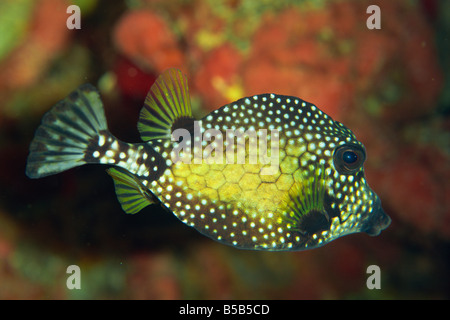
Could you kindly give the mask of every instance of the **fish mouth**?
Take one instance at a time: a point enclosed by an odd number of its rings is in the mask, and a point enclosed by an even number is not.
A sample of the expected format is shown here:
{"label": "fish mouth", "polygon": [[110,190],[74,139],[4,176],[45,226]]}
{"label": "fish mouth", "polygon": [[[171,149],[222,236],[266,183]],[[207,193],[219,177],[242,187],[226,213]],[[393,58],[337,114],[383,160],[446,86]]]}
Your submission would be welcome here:
{"label": "fish mouth", "polygon": [[365,224],[365,227],[361,230],[371,236],[375,236],[379,235],[381,231],[385,229],[389,226],[391,222],[391,218],[385,213],[381,206],[381,202],[378,200],[377,208],[371,215]]}

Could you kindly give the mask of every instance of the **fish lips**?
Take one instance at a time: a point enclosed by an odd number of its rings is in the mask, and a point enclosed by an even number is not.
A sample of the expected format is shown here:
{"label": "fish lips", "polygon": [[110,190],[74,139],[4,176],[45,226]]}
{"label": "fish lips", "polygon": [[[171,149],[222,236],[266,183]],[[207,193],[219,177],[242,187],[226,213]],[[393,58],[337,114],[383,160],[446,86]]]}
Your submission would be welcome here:
{"label": "fish lips", "polygon": [[381,206],[381,204],[379,200],[378,202],[377,209],[371,214],[369,218],[366,222],[364,228],[361,230],[371,236],[375,236],[379,235],[381,231],[385,229],[389,226],[391,222],[391,218],[385,213]]}

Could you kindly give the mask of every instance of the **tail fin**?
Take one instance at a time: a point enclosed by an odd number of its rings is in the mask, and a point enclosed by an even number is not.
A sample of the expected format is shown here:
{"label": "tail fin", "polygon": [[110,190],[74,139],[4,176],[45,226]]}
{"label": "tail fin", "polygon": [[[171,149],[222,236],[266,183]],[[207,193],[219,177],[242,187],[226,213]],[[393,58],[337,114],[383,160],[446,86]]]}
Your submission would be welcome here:
{"label": "tail fin", "polygon": [[27,162],[26,173],[29,178],[39,178],[58,173],[89,162],[85,155],[93,141],[97,141],[101,130],[107,130],[107,125],[102,103],[98,92],[91,84],[86,84],[81,86],[66,98],[58,103],[48,112],[44,116],[41,124],[36,131],[35,136],[30,145],[30,151]]}

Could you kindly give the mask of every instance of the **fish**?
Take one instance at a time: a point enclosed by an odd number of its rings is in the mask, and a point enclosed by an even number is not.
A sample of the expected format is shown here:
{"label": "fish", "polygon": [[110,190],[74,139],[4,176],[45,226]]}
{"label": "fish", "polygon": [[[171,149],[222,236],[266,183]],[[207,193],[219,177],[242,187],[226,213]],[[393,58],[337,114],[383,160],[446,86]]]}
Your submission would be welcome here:
{"label": "fish", "polygon": [[375,236],[390,225],[391,219],[382,208],[380,199],[367,183],[363,167],[366,157],[365,147],[346,126],[330,117],[316,106],[297,97],[268,93],[245,97],[217,109],[199,120],[193,116],[187,77],[178,69],[171,68],[163,72],[151,87],[139,116],[138,129],[143,142],[131,143],[120,141],[109,131],[99,91],[89,84],[82,85],[54,106],[44,115],[31,143],[26,168],[26,175],[33,179],[49,176],[86,164],[102,164],[108,166],[107,173],[112,177],[119,203],[126,213],[135,214],[150,205],[159,205],[175,215],[179,220],[213,240],[241,249],[276,251],[298,251],[320,247],[342,236],[360,232]]}

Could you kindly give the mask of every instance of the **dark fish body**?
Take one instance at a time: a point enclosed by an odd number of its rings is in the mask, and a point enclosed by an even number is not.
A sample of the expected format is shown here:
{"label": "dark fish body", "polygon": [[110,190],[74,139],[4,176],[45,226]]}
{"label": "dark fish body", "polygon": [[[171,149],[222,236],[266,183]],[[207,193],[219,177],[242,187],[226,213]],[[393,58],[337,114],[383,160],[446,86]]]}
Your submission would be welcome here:
{"label": "dark fish body", "polygon": [[160,204],[172,212],[183,222],[207,236],[220,242],[240,248],[277,251],[310,249],[323,245],[343,235],[360,232],[376,235],[390,224],[390,219],[382,210],[379,198],[369,187],[364,177],[363,164],[366,156],[364,147],[350,130],[324,113],[315,106],[298,98],[273,94],[265,94],[243,98],[214,111],[197,122],[192,116],[187,81],[179,70],[171,69],[162,74],[150,89],[137,126],[145,143],[131,144],[120,141],[109,132],[98,92],[90,85],[82,86],[50,110],[44,117],[30,146],[26,175],[32,178],[44,177],[87,163],[98,163],[112,166],[107,170],[114,180],[117,196],[125,212],[134,214],[150,204]]}

